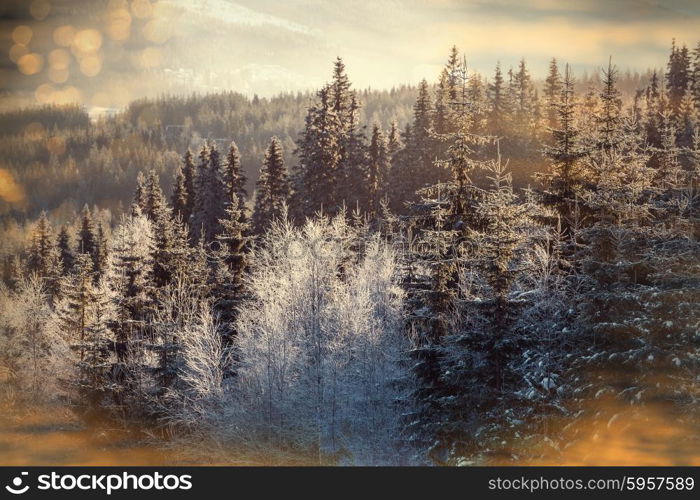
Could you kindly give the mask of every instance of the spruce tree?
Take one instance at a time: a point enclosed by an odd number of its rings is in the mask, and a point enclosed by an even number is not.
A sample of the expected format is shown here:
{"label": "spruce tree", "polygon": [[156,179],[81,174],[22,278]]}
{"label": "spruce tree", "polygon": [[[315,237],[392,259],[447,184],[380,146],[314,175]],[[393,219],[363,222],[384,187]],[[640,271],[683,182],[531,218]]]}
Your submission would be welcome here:
{"label": "spruce tree", "polygon": [[667,66],[666,81],[666,88],[668,92],[670,110],[673,118],[677,119],[679,115],[682,100],[691,82],[691,66],[690,55],[688,49],[685,45],[680,48],[676,47],[675,38],[672,43],[671,52]]}
{"label": "spruce tree", "polygon": [[385,197],[387,188],[390,168],[390,157],[387,144],[383,134],[378,124],[374,124],[369,148],[368,191],[368,208],[369,212],[376,215],[379,212],[381,200]]}
{"label": "spruce tree", "polygon": [[248,263],[249,239],[246,235],[249,229],[247,223],[242,219],[235,193],[232,202],[226,210],[226,218],[219,220],[223,231],[215,237],[219,248],[212,254],[212,291],[215,309],[219,314],[221,319],[225,346],[231,346],[235,333],[234,323],[240,306],[244,298],[244,278]]}
{"label": "spruce tree", "polygon": [[173,192],[171,198],[171,202],[174,216],[184,222],[188,221],[188,200],[189,194],[186,188],[186,180],[184,172],[180,165],[176,171]]}
{"label": "spruce tree", "polygon": [[700,43],[699,41],[692,54],[693,59],[692,66],[693,64],[690,85],[691,94],[697,111],[700,113]]}
{"label": "spruce tree", "polygon": [[30,245],[28,249],[27,262],[27,272],[34,273],[43,281],[46,290],[53,299],[59,294],[59,280],[62,273],[60,255],[54,239],[52,228],[45,211],[41,213],[32,233]]}
{"label": "spruce tree", "polygon": [[619,145],[621,141],[622,119],[621,114],[621,110],[622,104],[619,91],[616,86],[617,82],[618,72],[610,59],[607,69],[603,69],[603,87],[600,92],[599,97],[601,104],[600,110],[595,116],[598,127],[598,142],[597,146],[605,152],[609,152],[613,148]]}
{"label": "spruce tree", "polygon": [[567,63],[560,93],[554,105],[557,116],[555,120],[557,127],[551,130],[552,136],[551,145],[544,148],[544,153],[551,163],[550,171],[539,176],[545,185],[546,190],[543,194],[543,202],[547,205],[556,206],[566,225],[571,222],[572,212],[576,188],[584,181],[580,161],[585,152],[579,142],[580,133],[575,122],[576,116],[576,103],[574,94],[575,80]]}
{"label": "spruce tree", "polygon": [[195,182],[197,173],[197,167],[194,162],[192,151],[189,148],[185,153],[183,162],[184,186],[184,190],[187,195],[185,209],[182,215],[182,222],[189,224],[193,213],[196,196],[195,190],[196,186]]}
{"label": "spruce tree", "polygon": [[390,127],[387,139],[387,152],[391,162],[394,156],[403,146],[401,139],[401,135],[397,125],[395,121],[391,121]]}
{"label": "spruce tree", "polygon": [[83,253],[91,255],[95,255],[97,237],[94,223],[92,215],[87,205],[85,205],[81,214],[80,228],[78,233],[77,248],[78,253]]}
{"label": "spruce tree", "polygon": [[299,164],[295,174],[295,197],[294,201],[295,215],[298,219],[312,214],[321,209],[325,212],[334,212],[341,201],[337,195],[337,181],[340,171],[341,153],[340,155],[341,122],[332,105],[331,91],[329,86],[324,86],[317,94],[318,102],[307,111],[305,128],[297,144],[296,153],[299,159]]}
{"label": "spruce tree", "polygon": [[557,128],[558,122],[557,124],[558,112],[557,105],[562,92],[562,82],[558,67],[556,58],[552,58],[550,63],[548,76],[545,80],[544,92],[544,96],[546,104],[546,122],[548,127],[552,129]]}
{"label": "spruce tree", "polygon": [[219,220],[224,216],[226,200],[226,188],[223,180],[219,153],[213,144],[203,146],[200,155],[200,159],[197,169],[197,175],[195,181],[195,200],[192,219],[192,231],[196,238],[203,236],[206,242],[212,242],[220,230]]}
{"label": "spruce tree", "polygon": [[70,234],[66,225],[62,225],[56,243],[58,249],[63,275],[69,274],[72,271],[76,256],[73,247]]}
{"label": "spruce tree", "polygon": [[76,405],[90,411],[96,410],[102,405],[107,403],[105,397],[108,392],[113,340],[108,329],[108,323],[112,320],[108,296],[105,288],[101,281],[96,283],[92,260],[89,255],[82,253],[77,255],[73,273],[63,278],[61,286],[62,297],[56,308],[55,319],[63,335],[68,339],[70,346],[76,353],[77,365],[77,378],[69,382],[75,386],[77,393]]}
{"label": "spruce tree", "polygon": [[256,184],[256,197],[252,223],[254,232],[262,235],[270,226],[273,221],[282,217],[290,196],[290,188],[287,171],[285,166],[281,144],[277,137],[273,137],[266,151],[258,180]]}
{"label": "spruce tree", "polygon": [[235,197],[238,201],[242,217],[245,217],[247,194],[245,186],[247,180],[242,170],[240,154],[236,143],[232,142],[228,151],[224,168],[223,179],[226,192],[226,199],[230,201]]}
{"label": "spruce tree", "polygon": [[507,90],[505,85],[505,81],[501,70],[500,63],[498,63],[495,72],[493,80],[489,85],[488,90],[488,100],[489,108],[487,116],[487,129],[490,134],[496,136],[502,136],[506,134],[507,130],[508,119],[510,112],[509,102],[506,95]]}

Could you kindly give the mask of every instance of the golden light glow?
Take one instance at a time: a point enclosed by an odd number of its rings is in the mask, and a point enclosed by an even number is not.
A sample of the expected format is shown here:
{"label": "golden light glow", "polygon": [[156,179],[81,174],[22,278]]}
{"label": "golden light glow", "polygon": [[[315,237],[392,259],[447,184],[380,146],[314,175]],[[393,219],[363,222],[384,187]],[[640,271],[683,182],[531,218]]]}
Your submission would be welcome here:
{"label": "golden light glow", "polygon": [[33,30],[29,27],[24,25],[20,25],[15,28],[12,33],[12,37],[13,41],[17,44],[28,45],[31,40],[33,35]]}
{"label": "golden light glow", "polygon": [[106,28],[107,35],[113,40],[120,41],[128,39],[130,35],[131,21],[131,15],[127,9],[115,9],[109,11]]}
{"label": "golden light glow", "polygon": [[102,35],[97,29],[85,29],[77,32],[72,42],[72,47],[78,52],[84,54],[91,54],[96,52],[102,47]]}
{"label": "golden light glow", "polygon": [[46,83],[41,85],[36,89],[35,93],[35,97],[37,101],[41,104],[46,104],[50,102],[51,96],[53,94],[54,90],[53,86]]}
{"label": "golden light glow", "polygon": [[20,72],[26,75],[33,75],[38,73],[42,70],[44,62],[43,58],[40,54],[36,53],[30,53],[21,57],[17,62]]}
{"label": "golden light glow", "polygon": [[68,80],[70,73],[67,68],[62,68],[50,67],[48,71],[48,75],[50,80],[55,83],[64,83]]}
{"label": "golden light glow", "polygon": [[144,27],[143,30],[144,37],[149,41],[153,43],[160,44],[164,43],[172,37],[172,25],[165,19],[151,19]]}
{"label": "golden light glow", "polygon": [[18,184],[9,170],[0,167],[0,199],[1,199],[9,203],[16,204],[22,203],[25,199],[25,192],[22,186]]}
{"label": "golden light glow", "polygon": [[30,6],[30,14],[37,20],[42,20],[46,18],[49,14],[51,10],[51,3],[47,0],[34,0]]}
{"label": "golden light glow", "polygon": [[68,69],[71,61],[71,56],[69,52],[63,49],[55,49],[50,52],[48,57],[49,65],[54,69],[59,70],[63,70]]}
{"label": "golden light glow", "polygon": [[9,53],[9,57],[12,62],[17,63],[21,57],[29,53],[28,49],[25,45],[21,44],[15,44],[10,48]]}
{"label": "golden light glow", "polygon": [[53,39],[56,44],[60,46],[67,47],[71,46],[73,42],[76,33],[76,29],[74,27],[67,25],[55,29],[53,33]]}
{"label": "golden light glow", "polygon": [[99,56],[94,55],[90,55],[85,57],[80,60],[80,66],[81,72],[85,75],[89,77],[93,77],[100,73],[102,64]]}
{"label": "golden light glow", "polygon": [[143,19],[152,16],[153,9],[150,0],[133,0],[131,4],[131,10],[134,17]]}
{"label": "golden light glow", "polygon": [[156,67],[162,64],[162,52],[158,48],[154,47],[148,47],[142,51],[139,58],[139,62],[142,67],[147,69]]}

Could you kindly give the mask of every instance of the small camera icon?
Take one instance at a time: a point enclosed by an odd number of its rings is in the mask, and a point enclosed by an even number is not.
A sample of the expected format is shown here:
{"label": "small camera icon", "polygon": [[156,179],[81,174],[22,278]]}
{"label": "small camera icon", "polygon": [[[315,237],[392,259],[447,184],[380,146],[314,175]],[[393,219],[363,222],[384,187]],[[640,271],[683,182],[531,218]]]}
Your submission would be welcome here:
{"label": "small camera icon", "polygon": [[16,477],[12,479],[12,485],[5,486],[7,491],[13,494],[19,495],[25,493],[29,490],[29,484],[22,487],[23,481],[23,476],[28,476],[28,472],[21,472],[21,475]]}

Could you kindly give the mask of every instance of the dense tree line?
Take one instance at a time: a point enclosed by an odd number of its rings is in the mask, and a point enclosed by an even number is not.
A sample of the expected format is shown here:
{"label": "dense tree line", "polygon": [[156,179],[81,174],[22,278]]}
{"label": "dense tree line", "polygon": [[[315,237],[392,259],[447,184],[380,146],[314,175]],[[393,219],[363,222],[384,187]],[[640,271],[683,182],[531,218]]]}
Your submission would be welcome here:
{"label": "dense tree line", "polygon": [[[540,93],[524,61],[506,73],[498,64],[490,82],[470,70],[454,47],[436,84],[420,83],[410,119],[402,123],[361,120],[363,93],[353,90],[342,60],[335,61],[331,81],[316,93],[296,136],[292,161],[285,140],[271,135],[253,173],[243,167],[241,143],[208,141],[183,153],[174,172],[170,198],[163,192],[157,167],[135,176],[132,200],[115,225],[100,210],[85,207],[75,221],[56,230],[45,212],[33,223],[28,243],[6,260],[1,322],[2,360],[25,397],[65,399],[78,410],[136,419],[222,440],[243,453],[281,462],[462,464],[492,460],[519,460],[529,444],[558,446],[560,438],[546,423],[555,418],[574,422],[586,413],[610,420],[602,401],[609,397],[636,406],[671,400],[675,418],[697,420],[698,372],[699,225],[700,112],[700,48],[692,52],[674,43],[665,74],[654,74],[635,94],[624,96],[613,60],[601,72],[600,85],[582,89],[570,68],[553,60]],[[540,157],[546,164],[526,190],[516,186],[509,158]],[[140,123],[146,110],[140,102],[128,111],[133,125],[147,135],[159,125]]]}

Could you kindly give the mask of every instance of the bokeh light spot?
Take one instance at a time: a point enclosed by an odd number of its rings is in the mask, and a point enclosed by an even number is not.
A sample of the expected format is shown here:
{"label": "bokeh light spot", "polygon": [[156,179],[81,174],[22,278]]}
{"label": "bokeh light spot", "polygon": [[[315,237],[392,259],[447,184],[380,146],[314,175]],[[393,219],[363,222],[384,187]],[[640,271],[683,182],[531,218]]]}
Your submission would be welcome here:
{"label": "bokeh light spot", "polygon": [[48,58],[49,64],[53,69],[62,70],[66,69],[69,67],[71,60],[71,56],[69,52],[63,49],[53,49],[49,54]]}
{"label": "bokeh light spot", "polygon": [[151,16],[153,11],[151,3],[149,0],[133,0],[131,4],[131,10],[134,17],[142,19],[147,18]]}
{"label": "bokeh light spot", "polygon": [[143,33],[145,38],[152,43],[161,44],[167,41],[172,35],[172,25],[167,22],[163,19],[152,19],[143,27]]}
{"label": "bokeh light spot", "polygon": [[67,68],[59,68],[51,67],[48,71],[48,75],[50,80],[55,83],[64,83],[68,80],[70,72]]}
{"label": "bokeh light spot", "polygon": [[35,94],[36,101],[42,104],[45,104],[50,102],[52,94],[54,93],[54,89],[52,85],[46,83],[41,85],[36,89]]}
{"label": "bokeh light spot", "polygon": [[13,41],[17,44],[28,45],[31,40],[33,35],[33,30],[28,26],[24,25],[20,25],[14,28],[12,33],[12,37]]}
{"label": "bokeh light spot", "polygon": [[40,54],[36,53],[30,53],[21,57],[17,62],[20,72],[26,75],[33,75],[39,73],[43,67],[43,58]]}
{"label": "bokeh light spot", "polygon": [[37,20],[42,20],[46,18],[49,14],[51,10],[51,3],[47,0],[34,0],[30,6],[30,14]]}
{"label": "bokeh light spot", "polygon": [[128,10],[124,9],[115,9],[108,12],[106,31],[111,40],[120,41],[128,39],[130,35],[131,17]]}
{"label": "bokeh light spot", "polygon": [[84,29],[86,30],[81,30],[76,33],[72,43],[73,46],[79,53],[90,54],[97,52],[100,48],[102,44],[102,35],[98,30],[92,29]]}
{"label": "bokeh light spot", "polygon": [[100,73],[101,69],[101,60],[98,56],[94,55],[90,55],[85,57],[81,59],[80,64],[80,68],[82,73],[89,77],[93,77]]}
{"label": "bokeh light spot", "polygon": [[17,63],[21,57],[29,53],[28,49],[25,45],[21,44],[15,44],[10,48],[9,53],[9,57],[12,62]]}
{"label": "bokeh light spot", "polygon": [[58,28],[54,30],[53,36],[54,42],[58,45],[65,47],[68,47],[72,45],[76,32],[75,28],[69,25],[65,25]]}
{"label": "bokeh light spot", "polygon": [[161,50],[155,47],[148,47],[142,51],[139,58],[139,62],[141,66],[146,69],[153,68],[161,65],[163,57]]}

